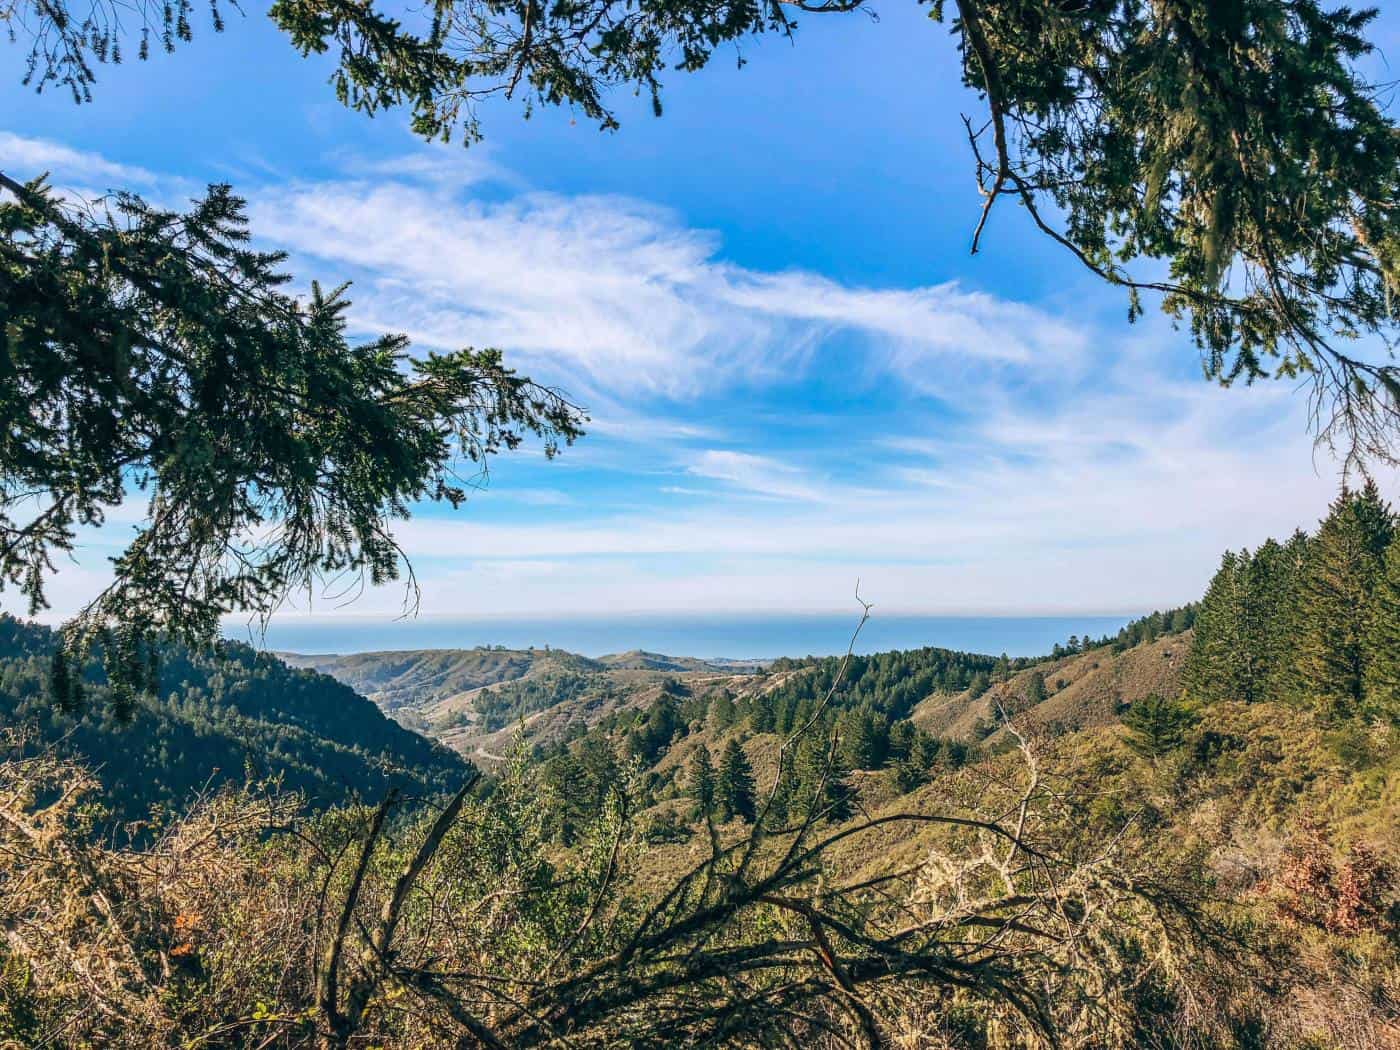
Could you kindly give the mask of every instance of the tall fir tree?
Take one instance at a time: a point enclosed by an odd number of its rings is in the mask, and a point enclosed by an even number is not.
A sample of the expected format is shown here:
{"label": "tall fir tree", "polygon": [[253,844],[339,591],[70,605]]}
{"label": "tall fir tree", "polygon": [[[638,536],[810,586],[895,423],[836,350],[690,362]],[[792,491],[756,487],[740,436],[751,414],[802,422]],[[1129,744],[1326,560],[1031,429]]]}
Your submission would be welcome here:
{"label": "tall fir tree", "polygon": [[[1024,695],[1024,699],[1027,706],[1034,706],[1044,701],[1047,695],[1046,682],[1044,673],[1038,670],[1031,672],[1027,679]],[[1077,638],[1072,636],[1070,651],[1077,651]]]}
{"label": "tall fir tree", "polygon": [[694,814],[696,819],[703,820],[714,812],[716,797],[716,782],[712,756],[707,746],[701,743],[690,758],[687,793],[694,802]]}
{"label": "tall fir tree", "polygon": [[1203,599],[1195,621],[1195,633],[1185,672],[1187,690],[1197,699],[1208,702],[1231,700],[1254,702],[1277,697],[1282,668],[1289,665],[1300,562],[1300,545],[1307,538],[1299,533],[1285,546],[1270,538],[1251,555],[1249,551],[1227,552]]}
{"label": "tall fir tree", "polygon": [[1185,742],[1186,734],[1198,719],[1188,705],[1153,693],[1134,703],[1122,717],[1128,732],[1125,742],[1136,754],[1154,763],[1178,748]]}
{"label": "tall fir tree", "polygon": [[854,769],[874,769],[880,764],[880,750],[873,713],[866,707],[845,711],[837,723],[844,763]]}
{"label": "tall fir tree", "polygon": [[1371,481],[1359,493],[1344,489],[1332,504],[1312,543],[1300,587],[1296,666],[1298,685],[1302,698],[1333,718],[1347,717],[1361,711],[1367,667],[1369,624],[1372,594],[1382,574],[1383,560],[1395,530],[1394,517]]}
{"label": "tall fir tree", "polygon": [[734,739],[730,739],[722,753],[717,782],[717,795],[722,814],[727,819],[737,818],[752,824],[756,814],[756,801],[755,784],[751,765],[741,746]]}
{"label": "tall fir tree", "polygon": [[732,694],[727,690],[722,690],[710,703],[706,717],[707,728],[713,731],[722,731],[732,726],[736,718],[736,711],[735,704]]}
{"label": "tall fir tree", "polygon": [[1242,639],[1245,649],[1242,660],[1246,700],[1254,701],[1277,698],[1275,687],[1280,667],[1290,662],[1292,611],[1296,603],[1300,563],[1298,553],[1270,538],[1258,548],[1250,559],[1244,573],[1245,603]]}
{"label": "tall fir tree", "polygon": [[842,748],[834,745],[829,732],[813,730],[800,742],[794,762],[794,790],[789,809],[790,818],[805,819],[810,815],[834,823],[848,819],[853,812],[854,796],[849,781],[849,768],[846,764]]}
{"label": "tall fir tree", "polygon": [[1287,582],[1287,597],[1277,614],[1275,624],[1278,642],[1267,684],[1268,693],[1272,699],[1295,700],[1301,697],[1301,687],[1298,672],[1296,654],[1297,641],[1302,632],[1301,592],[1310,554],[1312,539],[1304,530],[1298,528],[1282,548],[1279,570]]}
{"label": "tall fir tree", "polygon": [[1196,621],[1194,640],[1184,668],[1185,686],[1192,695],[1202,702],[1247,699],[1249,679],[1244,662],[1248,552],[1227,551],[1201,602]]}
{"label": "tall fir tree", "polygon": [[1368,652],[1363,678],[1364,710],[1371,717],[1400,722],[1400,535],[1392,540],[1386,552],[1381,573],[1375,584],[1368,613],[1366,644]]}

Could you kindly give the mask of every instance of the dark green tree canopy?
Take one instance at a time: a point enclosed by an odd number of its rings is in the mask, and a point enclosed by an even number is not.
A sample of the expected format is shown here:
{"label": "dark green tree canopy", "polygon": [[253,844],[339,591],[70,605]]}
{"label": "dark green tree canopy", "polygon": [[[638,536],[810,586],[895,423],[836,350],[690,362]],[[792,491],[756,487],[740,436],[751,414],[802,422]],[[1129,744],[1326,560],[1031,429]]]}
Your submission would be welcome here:
{"label": "dark green tree canopy", "polygon": [[0,173],[0,587],[17,588],[32,610],[45,605],[44,580],[83,526],[98,525],[127,495],[145,496],[149,516],[115,564],[114,582],[72,627],[78,641],[120,623],[123,639],[105,651],[134,658],[133,637],[170,636],[199,645],[216,636],[220,615],[239,609],[269,614],[289,595],[331,580],[337,592],[397,578],[405,564],[389,527],[421,499],[460,504],[488,456],[535,434],[549,454],[581,433],[582,413],[559,394],[512,373],[494,349],[410,358],[406,339],[390,335],[359,344],[347,341],[343,287],[327,293],[314,284],[305,302],[287,293],[282,256],[250,249],[243,203],[225,186],[214,186],[183,215],[122,194],[84,209],[64,204],[39,182],[23,186]]}
{"label": "dark green tree canopy", "polygon": [[1199,718],[1188,704],[1152,693],[1134,704],[1124,713],[1122,720],[1128,731],[1125,741],[1130,749],[1140,756],[1154,762],[1166,756],[1184,744],[1188,732]]}
{"label": "dark green tree canopy", "polygon": [[[1106,281],[1127,288],[1134,317],[1146,292],[1191,330],[1208,377],[1224,384],[1274,377],[1311,382],[1317,436],[1354,460],[1395,461],[1400,433],[1400,375],[1391,352],[1396,331],[1392,297],[1400,271],[1400,138],[1377,85],[1358,66],[1373,49],[1365,34],[1376,12],[1301,0],[1156,0],[931,0],[930,17],[951,27],[961,58],[960,77],[982,96],[984,111],[964,118],[983,209],[971,239],[975,253],[997,201],[1010,197],[1035,224]],[[406,106],[415,130],[426,137],[479,137],[477,103],[494,95],[574,108],[606,129],[618,126],[609,91],[623,86],[647,93],[659,113],[662,74],[700,70],[720,48],[763,33],[794,34],[796,14],[849,15],[868,7],[864,0],[628,0],[439,0],[401,19],[371,4],[329,0],[274,0],[269,13],[300,51],[334,56],[333,87],[341,102],[365,113]],[[29,45],[29,82],[66,85],[80,101],[90,96],[97,63],[121,59],[123,14],[144,57],[153,39],[169,49],[191,35],[189,0],[137,0],[136,16],[108,0],[80,10],[52,0],[17,0],[6,15],[16,38]]]}

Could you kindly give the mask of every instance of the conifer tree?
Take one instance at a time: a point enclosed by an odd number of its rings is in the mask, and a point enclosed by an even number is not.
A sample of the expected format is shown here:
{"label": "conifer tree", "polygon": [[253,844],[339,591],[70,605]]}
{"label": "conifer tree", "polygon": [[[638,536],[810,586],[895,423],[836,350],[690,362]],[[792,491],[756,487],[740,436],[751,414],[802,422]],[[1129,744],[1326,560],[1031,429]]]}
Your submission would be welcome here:
{"label": "conifer tree", "polygon": [[718,799],[726,819],[739,818],[749,824],[755,819],[756,808],[755,783],[750,763],[742,748],[735,739],[731,739],[726,745],[720,761],[717,789]]}
{"label": "conifer tree", "polygon": [[736,717],[735,703],[732,695],[728,690],[724,690],[711,701],[706,720],[709,728],[714,731],[722,731],[733,725]]}
{"label": "conifer tree", "polygon": [[546,783],[556,802],[550,808],[554,835],[562,845],[569,846],[574,844],[590,816],[588,775],[576,757],[566,750],[545,769]]}
{"label": "conifer tree", "polygon": [[1363,683],[1365,712],[1372,717],[1400,720],[1400,536],[1393,539],[1386,551],[1382,571],[1375,584],[1369,609],[1366,640],[1367,656]]}
{"label": "conifer tree", "polygon": [[[1025,694],[1025,699],[1028,706],[1034,706],[1044,701],[1047,694],[1045,677],[1042,671],[1034,671],[1028,676]],[[1072,637],[1070,641],[1070,652],[1077,651],[1077,638]]]}
{"label": "conifer tree", "polygon": [[0,172],[0,595],[35,612],[47,605],[45,585],[57,558],[72,552],[78,533],[128,498],[147,502],[147,519],[112,563],[112,582],[65,630],[64,644],[76,661],[99,643],[114,701],[144,693],[150,674],[124,658],[168,639],[205,647],[218,637],[222,615],[241,610],[267,617],[292,594],[355,576],[379,585],[400,577],[405,559],[391,531],[415,504],[436,501],[458,508],[468,495],[457,471],[538,436],[549,455],[581,434],[582,412],[559,394],[512,373],[496,350],[465,349],[414,357],[403,335],[352,343],[344,286],[327,291],[313,281],[305,300],[288,293],[284,254],[253,250],[245,203],[225,185],[214,185],[184,213],[168,210],[119,192],[91,209],[73,205],[39,181],[22,184]]}
{"label": "conifer tree", "polygon": [[1123,722],[1129,731],[1125,743],[1138,755],[1154,763],[1184,744],[1186,734],[1197,719],[1190,707],[1184,703],[1153,693],[1133,704],[1123,716]]}
{"label": "conifer tree", "polygon": [[839,733],[841,740],[842,757],[846,765],[859,769],[873,769],[879,765],[879,751],[874,718],[868,708],[848,710],[839,721]]}
{"label": "conifer tree", "polygon": [[1296,605],[1299,563],[1296,554],[1270,538],[1255,551],[1244,571],[1244,620],[1242,633],[1243,653],[1244,700],[1257,701],[1271,698],[1272,685],[1278,677],[1278,668],[1290,660],[1292,609]]}
{"label": "conifer tree", "polygon": [[695,801],[695,819],[703,820],[714,812],[716,797],[715,773],[711,754],[707,746],[702,742],[693,754],[690,761],[688,783],[688,796]]}
{"label": "conifer tree", "polygon": [[1368,652],[1367,640],[1372,593],[1382,573],[1382,562],[1394,532],[1393,516],[1371,482],[1357,494],[1344,489],[1332,505],[1311,545],[1300,590],[1299,629],[1296,645],[1296,669],[1302,698],[1335,719],[1355,714],[1361,707]]}
{"label": "conifer tree", "polygon": [[840,747],[835,745],[828,733],[815,731],[808,734],[800,743],[794,763],[795,788],[789,814],[804,817],[813,814],[824,820],[835,823],[848,819],[853,811],[853,793],[848,780],[849,770]]}
{"label": "conifer tree", "polygon": [[1196,621],[1194,640],[1184,668],[1185,686],[1193,696],[1204,702],[1247,699],[1248,677],[1244,664],[1245,638],[1244,634],[1248,553],[1227,551],[1201,602]]}
{"label": "conifer tree", "polygon": [[1270,698],[1296,700],[1301,696],[1297,667],[1296,651],[1297,641],[1302,631],[1301,594],[1312,539],[1304,530],[1298,529],[1283,546],[1279,569],[1287,581],[1287,598],[1274,620],[1278,641],[1267,685]]}
{"label": "conifer tree", "polygon": [[1281,667],[1290,663],[1292,612],[1296,599],[1299,556],[1296,537],[1287,547],[1269,539],[1255,552],[1226,553],[1202,603],[1195,624],[1195,635],[1185,671],[1187,689],[1198,699],[1209,702],[1232,700],[1255,702],[1277,694]]}

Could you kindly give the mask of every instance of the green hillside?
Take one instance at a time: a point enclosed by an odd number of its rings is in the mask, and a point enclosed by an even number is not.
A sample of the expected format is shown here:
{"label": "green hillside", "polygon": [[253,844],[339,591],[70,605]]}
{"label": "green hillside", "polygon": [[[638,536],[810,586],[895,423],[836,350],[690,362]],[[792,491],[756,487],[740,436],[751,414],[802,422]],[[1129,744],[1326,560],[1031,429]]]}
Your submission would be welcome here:
{"label": "green hillside", "polygon": [[157,691],[140,697],[129,724],[115,717],[99,667],[88,668],[81,710],[69,715],[55,705],[48,684],[55,635],[47,628],[0,615],[0,722],[22,738],[21,750],[32,753],[47,746],[80,759],[98,772],[114,815],[127,821],[147,816],[152,806],[183,807],[195,792],[248,778],[278,778],[286,789],[302,793],[316,809],[362,797],[378,798],[392,785],[418,795],[453,788],[467,772],[467,764],[449,750],[399,726],[353,690],[322,674],[292,668],[276,658],[240,644],[226,644],[218,655],[193,654],[179,647],[163,651]]}

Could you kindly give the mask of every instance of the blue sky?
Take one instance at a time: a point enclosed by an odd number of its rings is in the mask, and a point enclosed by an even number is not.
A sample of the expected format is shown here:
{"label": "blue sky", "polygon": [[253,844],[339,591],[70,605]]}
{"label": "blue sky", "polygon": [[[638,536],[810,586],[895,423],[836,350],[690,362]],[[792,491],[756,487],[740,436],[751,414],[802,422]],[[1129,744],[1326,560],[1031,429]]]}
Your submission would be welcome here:
{"label": "blue sky", "polygon": [[[60,185],[81,192],[124,186],[175,201],[209,180],[229,180],[249,198],[258,237],[291,252],[298,279],[353,280],[357,327],[408,332],[421,348],[498,344],[525,373],[566,388],[594,414],[590,436],[552,463],[532,451],[496,461],[489,486],[456,515],[427,507],[399,531],[423,584],[423,612],[434,615],[546,615],[664,611],[812,611],[847,607],[854,579],[886,611],[953,613],[1130,613],[1197,597],[1223,551],[1314,523],[1337,486],[1337,464],[1310,449],[1303,399],[1281,385],[1225,392],[1204,383],[1190,342],[1155,316],[1129,326],[1124,299],[1077,268],[1009,206],[997,212],[980,255],[966,251],[979,204],[960,115],[980,110],[959,84],[949,34],[913,5],[879,5],[879,17],[805,18],[795,43],[773,39],[746,46],[743,70],[725,52],[701,75],[671,78],[659,121],[642,99],[616,97],[623,130],[608,135],[566,112],[483,109],[486,142],[468,149],[417,142],[399,112],[366,119],[335,104],[321,59],[302,60],[260,13],[231,17],[222,37],[197,23],[194,43],[147,63],[100,69],[95,103],[78,107],[58,91],[37,97],[17,84],[23,51],[11,46],[0,87],[0,168],[20,176],[51,169]],[[135,503],[122,508],[53,583],[54,617],[72,612],[101,582],[105,558],[142,514]],[[316,596],[315,615],[391,616],[400,610],[401,590],[385,589],[344,610]],[[1375,37],[1394,52],[1400,18],[1387,17]]]}

